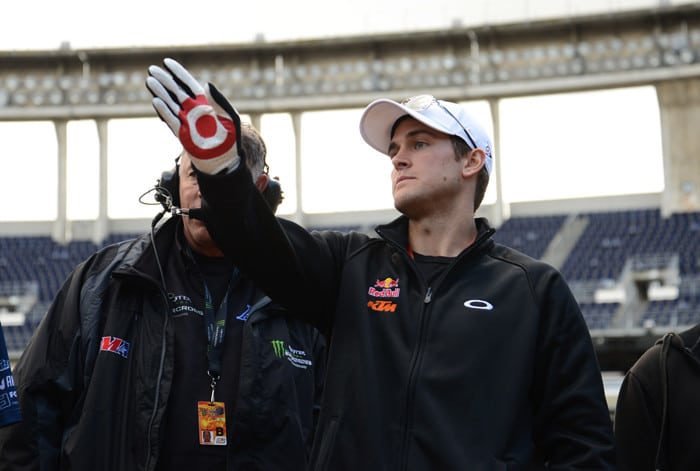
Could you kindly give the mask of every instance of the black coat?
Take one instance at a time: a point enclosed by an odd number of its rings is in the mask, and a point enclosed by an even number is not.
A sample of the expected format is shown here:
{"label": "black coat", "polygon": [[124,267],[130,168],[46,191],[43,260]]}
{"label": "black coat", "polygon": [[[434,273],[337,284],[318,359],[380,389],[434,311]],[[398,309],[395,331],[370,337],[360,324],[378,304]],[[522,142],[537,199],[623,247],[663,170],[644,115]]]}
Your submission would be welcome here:
{"label": "black coat", "polygon": [[[0,431],[0,470],[49,470],[93,471],[98,470],[154,470],[158,457],[166,408],[174,373],[174,333],[166,293],[162,287],[150,237],[144,237],[103,248],[77,267],[60,290],[14,370],[24,421]],[[238,395],[235,416],[229,426],[233,431],[227,449],[229,470],[299,470],[304,468],[313,431],[324,365],[322,359],[324,340],[314,328],[284,316],[285,312],[260,293],[243,328]],[[173,256],[176,224],[168,220],[155,235],[162,265],[168,270],[167,258]],[[312,354],[311,367],[299,368],[273,348],[273,339]]]}
{"label": "black coat", "polygon": [[651,470],[672,471],[700,469],[700,434],[697,430],[700,413],[700,324],[679,334],[668,333],[643,354],[626,374],[618,397],[615,415],[615,433],[618,446],[619,469],[625,471],[642,471]]}
{"label": "black coat", "polygon": [[[433,282],[426,281],[407,250],[407,219],[402,217],[377,229],[378,236],[327,231],[310,233],[289,221],[276,220],[255,188],[243,165],[228,175],[199,175],[200,189],[207,204],[207,225],[218,246],[236,261],[236,265],[273,298],[329,334],[329,364],[320,419],[312,454],[312,470],[361,470],[386,471],[534,469],[614,469],[615,453],[612,425],[604,395],[602,380],[589,332],[578,305],[563,278],[554,268],[494,242],[486,220],[477,220],[478,239],[451,262]],[[280,263],[273,271],[269,265],[274,259]]]}

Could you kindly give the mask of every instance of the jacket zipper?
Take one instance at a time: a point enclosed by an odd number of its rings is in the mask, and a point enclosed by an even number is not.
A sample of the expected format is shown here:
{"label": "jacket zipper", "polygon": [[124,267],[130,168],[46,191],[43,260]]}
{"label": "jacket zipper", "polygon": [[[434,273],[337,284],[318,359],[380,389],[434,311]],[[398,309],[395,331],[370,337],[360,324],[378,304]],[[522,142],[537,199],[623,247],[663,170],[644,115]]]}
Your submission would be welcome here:
{"label": "jacket zipper", "polygon": [[[410,367],[406,394],[405,417],[403,424],[403,437],[399,452],[399,470],[404,471],[408,468],[408,451],[410,439],[412,408],[417,379],[417,372],[426,340],[427,306],[431,303],[433,295],[433,286],[428,286],[424,296],[419,329],[419,340]],[[491,229],[478,235],[472,246],[456,258],[435,281],[437,287],[446,276],[470,253],[479,248],[495,231]],[[418,278],[425,284],[426,283],[407,250],[388,236],[378,227],[377,232],[384,240],[397,249],[407,258]]]}
{"label": "jacket zipper", "polygon": [[410,431],[412,424],[412,410],[415,396],[416,384],[418,376],[417,372],[422,358],[427,335],[427,330],[426,325],[428,321],[427,305],[432,301],[432,287],[429,285],[423,299],[424,304],[422,309],[420,322],[418,343],[412,360],[409,375],[409,381],[407,385],[407,390],[405,415],[403,431],[403,438],[400,453],[400,458],[399,469],[403,470],[407,469],[408,451],[410,439]]}

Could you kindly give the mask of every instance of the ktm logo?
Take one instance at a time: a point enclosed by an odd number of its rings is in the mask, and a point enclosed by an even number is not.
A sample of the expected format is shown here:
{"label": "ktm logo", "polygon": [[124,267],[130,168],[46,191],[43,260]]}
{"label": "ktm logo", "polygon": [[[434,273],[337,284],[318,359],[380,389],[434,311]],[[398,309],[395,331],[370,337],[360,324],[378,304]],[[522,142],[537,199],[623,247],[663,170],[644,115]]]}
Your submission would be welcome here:
{"label": "ktm logo", "polygon": [[130,343],[124,340],[114,337],[108,336],[104,336],[101,340],[100,350],[115,353],[123,357],[127,359],[130,347]]}
{"label": "ktm logo", "polygon": [[375,311],[382,312],[395,312],[397,304],[393,302],[384,300],[376,300],[372,301],[369,301],[367,305],[371,309]]}

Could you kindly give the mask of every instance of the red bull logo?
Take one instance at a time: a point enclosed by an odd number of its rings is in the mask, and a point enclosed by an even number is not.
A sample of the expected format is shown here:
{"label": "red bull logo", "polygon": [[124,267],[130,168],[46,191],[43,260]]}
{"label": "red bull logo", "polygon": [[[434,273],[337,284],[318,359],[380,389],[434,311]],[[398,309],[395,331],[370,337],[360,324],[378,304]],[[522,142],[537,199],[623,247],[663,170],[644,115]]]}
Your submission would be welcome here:
{"label": "red bull logo", "polygon": [[398,287],[399,283],[399,279],[394,279],[390,277],[388,277],[380,281],[379,279],[376,281],[374,286],[378,288],[388,289],[390,288],[394,288]]}
{"label": "red bull logo", "polygon": [[369,287],[368,294],[373,297],[388,298],[386,297],[394,298],[399,297],[400,292],[399,283],[399,279],[393,279],[392,277],[388,277],[384,279],[377,279],[374,285]]}

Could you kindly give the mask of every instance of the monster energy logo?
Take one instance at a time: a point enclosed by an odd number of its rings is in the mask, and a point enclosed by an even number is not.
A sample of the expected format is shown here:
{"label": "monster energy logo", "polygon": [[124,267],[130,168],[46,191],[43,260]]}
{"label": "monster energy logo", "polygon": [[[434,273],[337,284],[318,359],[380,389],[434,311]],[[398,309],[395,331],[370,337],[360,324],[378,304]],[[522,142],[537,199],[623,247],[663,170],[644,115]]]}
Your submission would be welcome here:
{"label": "monster energy logo", "polygon": [[312,360],[307,358],[307,353],[303,350],[296,349],[290,346],[286,346],[284,340],[272,340],[271,343],[273,347],[274,353],[278,358],[286,358],[294,367],[304,369],[313,365]]}
{"label": "monster energy logo", "polygon": [[271,343],[273,347],[275,355],[280,358],[282,358],[285,356],[284,341],[280,340],[272,340]]}

